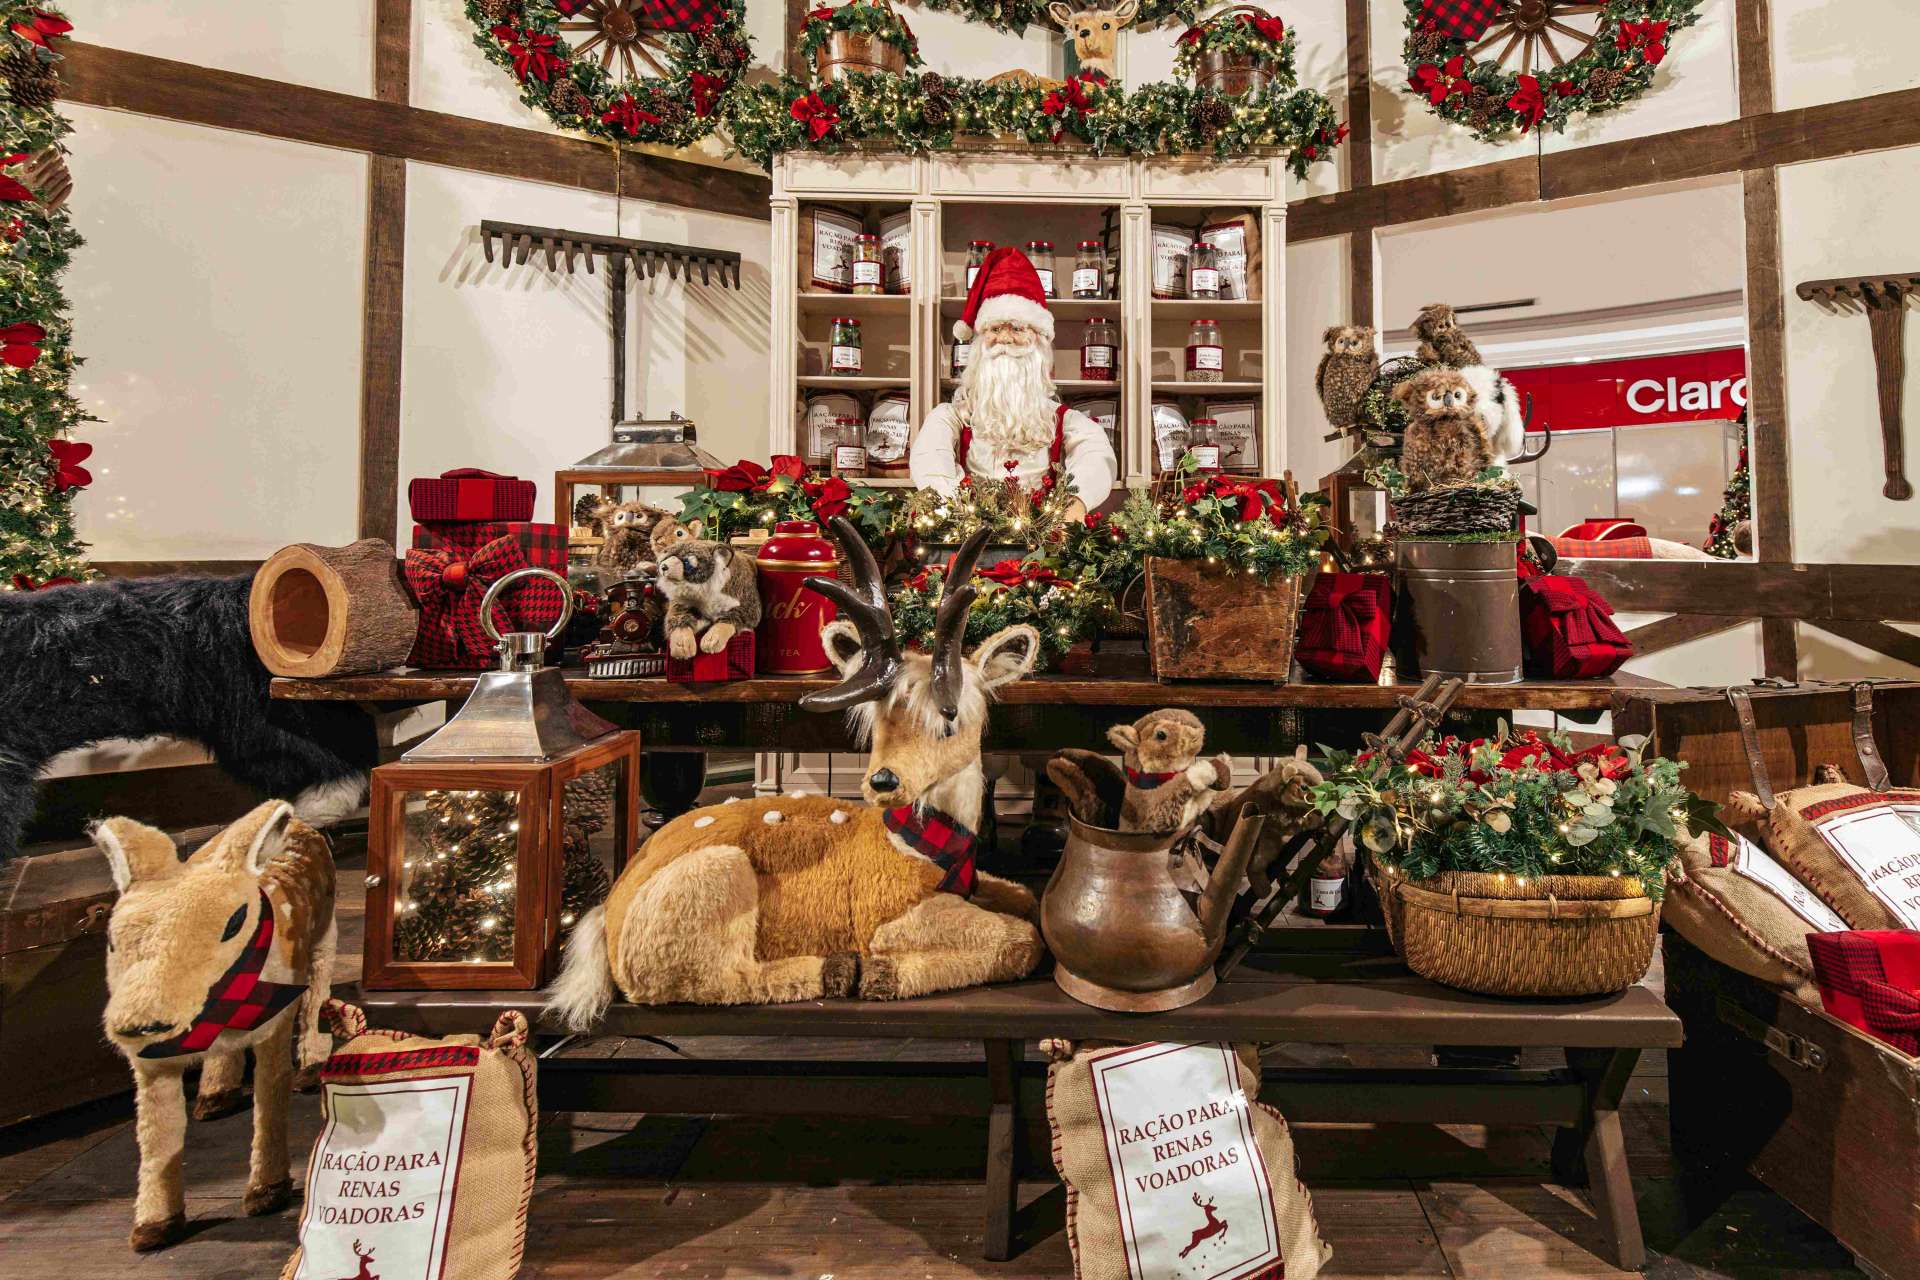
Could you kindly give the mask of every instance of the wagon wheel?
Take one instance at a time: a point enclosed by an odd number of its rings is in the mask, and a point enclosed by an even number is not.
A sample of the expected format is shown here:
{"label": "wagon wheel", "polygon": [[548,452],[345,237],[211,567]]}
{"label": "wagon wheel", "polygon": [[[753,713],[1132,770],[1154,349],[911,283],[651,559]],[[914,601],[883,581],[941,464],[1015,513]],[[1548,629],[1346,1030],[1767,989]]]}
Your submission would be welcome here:
{"label": "wagon wheel", "polygon": [[667,50],[658,32],[640,25],[639,0],[588,0],[582,11],[585,20],[559,23],[562,32],[590,32],[594,34],[573,49],[576,56],[585,56],[598,45],[600,66],[611,75],[615,75],[614,62],[618,59],[627,81],[643,78],[639,65],[642,61],[655,74],[669,78],[671,73],[666,62]]}
{"label": "wagon wheel", "polygon": [[[1606,5],[1599,3],[1561,3],[1554,0],[1513,0],[1502,9],[1481,40],[1466,52],[1475,59],[1498,44],[1500,50],[1493,63],[1505,70],[1509,58],[1519,51],[1517,74],[1531,74],[1550,66],[1563,66],[1587,53],[1596,42],[1598,22],[1594,31],[1583,31],[1562,19],[1576,15],[1597,15]],[[1556,33],[1572,48],[1564,53]],[[1536,51],[1551,61],[1536,61]]]}

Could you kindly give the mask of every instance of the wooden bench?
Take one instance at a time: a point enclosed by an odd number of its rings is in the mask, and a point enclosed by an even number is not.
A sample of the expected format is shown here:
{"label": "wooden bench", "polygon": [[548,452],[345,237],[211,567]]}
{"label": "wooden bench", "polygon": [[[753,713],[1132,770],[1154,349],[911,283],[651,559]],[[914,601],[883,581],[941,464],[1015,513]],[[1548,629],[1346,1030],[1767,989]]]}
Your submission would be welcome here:
{"label": "wooden bench", "polygon": [[[1681,1023],[1651,991],[1637,987],[1615,996],[1587,1000],[1521,1001],[1474,996],[1415,978],[1366,930],[1299,930],[1317,950],[1262,951],[1250,957],[1206,999],[1183,1010],[1148,1016],[1107,1013],[1076,1003],[1046,978],[890,1003],[839,1000],[747,1007],[613,1005],[603,1031],[631,1037],[746,1036],[953,1040],[981,1044],[985,1070],[966,1062],[806,1062],[547,1057],[541,1063],[540,1102],[544,1110],[711,1114],[927,1116],[962,1113],[987,1117],[985,1257],[1000,1261],[1012,1256],[1018,1138],[1023,1117],[1044,1122],[1044,1066],[1023,1060],[1026,1043],[1043,1038],[1433,1046],[1516,1046],[1565,1050],[1567,1066],[1548,1069],[1462,1069],[1270,1068],[1261,1095],[1294,1121],[1556,1125],[1553,1171],[1567,1185],[1586,1183],[1619,1267],[1644,1266],[1645,1254],[1617,1108],[1641,1050],[1679,1046]],[[503,1009],[539,1010],[540,993],[476,992],[364,993],[373,1023],[437,1036],[483,1029]],[[762,1082],[770,1087],[725,1089],[726,1083]]]}

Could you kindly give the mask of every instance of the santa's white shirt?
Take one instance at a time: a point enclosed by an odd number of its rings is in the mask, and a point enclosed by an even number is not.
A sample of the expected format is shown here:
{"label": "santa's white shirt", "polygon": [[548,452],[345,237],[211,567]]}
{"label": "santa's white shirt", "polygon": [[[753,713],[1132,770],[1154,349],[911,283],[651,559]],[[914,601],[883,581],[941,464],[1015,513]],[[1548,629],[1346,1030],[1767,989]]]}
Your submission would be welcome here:
{"label": "santa's white shirt", "polygon": [[[1069,408],[1062,425],[1064,449],[1063,468],[1077,498],[1091,511],[1109,498],[1117,476],[1117,460],[1108,434],[1093,418]],[[963,479],[956,455],[962,424],[951,403],[942,403],[925,418],[914,438],[909,458],[912,483],[951,497]],[[1051,442],[1034,449],[1009,454],[988,441],[975,429],[967,458],[967,470],[977,483],[1004,480],[1010,475],[1025,488],[1035,491],[1048,470]],[[1050,402],[1047,410],[1049,427],[1058,411],[1056,402]]]}

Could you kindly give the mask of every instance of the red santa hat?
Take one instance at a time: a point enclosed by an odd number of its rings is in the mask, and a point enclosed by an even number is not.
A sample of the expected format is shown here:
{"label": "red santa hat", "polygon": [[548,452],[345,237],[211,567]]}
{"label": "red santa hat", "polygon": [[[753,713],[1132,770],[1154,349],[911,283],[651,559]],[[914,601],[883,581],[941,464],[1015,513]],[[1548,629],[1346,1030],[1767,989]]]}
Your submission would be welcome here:
{"label": "red santa hat", "polygon": [[1038,273],[1023,253],[1013,246],[1000,246],[991,252],[976,275],[961,317],[953,326],[954,337],[963,341],[970,340],[980,328],[1000,322],[1015,321],[1029,325],[1052,343],[1055,329]]}

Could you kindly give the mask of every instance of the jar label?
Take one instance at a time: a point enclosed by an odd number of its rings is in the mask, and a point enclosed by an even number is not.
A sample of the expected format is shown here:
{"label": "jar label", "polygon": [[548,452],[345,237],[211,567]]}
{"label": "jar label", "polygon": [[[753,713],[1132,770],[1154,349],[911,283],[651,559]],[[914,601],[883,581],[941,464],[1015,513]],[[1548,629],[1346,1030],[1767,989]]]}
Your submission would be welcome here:
{"label": "jar label", "polygon": [[969,265],[966,270],[966,283],[965,287],[967,292],[971,292],[976,278],[982,268],[976,265]]}
{"label": "jar label", "polygon": [[836,371],[859,371],[862,366],[862,349],[857,347],[834,345],[831,350],[831,368]]}
{"label": "jar label", "polygon": [[1048,268],[1038,268],[1037,273],[1040,279],[1042,291],[1045,296],[1052,297],[1054,290],[1054,272]]}
{"label": "jar label", "polygon": [[1113,366],[1115,350],[1112,346],[1102,345],[1090,345],[1082,347],[1082,365],[1088,368],[1109,368]]}
{"label": "jar label", "polygon": [[[1197,296],[1205,296],[1218,295],[1220,288],[1220,273],[1217,268],[1207,267],[1193,267],[1190,272],[1190,292]],[[859,267],[856,263],[856,274]]]}
{"label": "jar label", "polygon": [[852,265],[852,283],[857,286],[869,285],[876,286],[882,284],[882,263],[878,261],[855,261]]}
{"label": "jar label", "polygon": [[1310,880],[1308,906],[1311,911],[1330,913],[1339,910],[1345,898],[1346,884],[1345,878],[1325,879],[1315,877]]}
{"label": "jar label", "polygon": [[1218,446],[1210,445],[1194,445],[1189,449],[1197,470],[1216,471],[1220,469],[1220,450]]}
{"label": "jar label", "polygon": [[866,470],[868,458],[866,449],[862,446],[836,445],[833,457],[833,466],[836,471],[845,472]]}
{"label": "jar label", "polygon": [[1187,370],[1192,371],[1222,371],[1224,367],[1223,347],[1216,345],[1188,346],[1187,351]]}
{"label": "jar label", "polygon": [[1087,268],[1076,268],[1072,275],[1072,289],[1075,294],[1097,295],[1101,286],[1101,270],[1095,266]]}
{"label": "jar label", "polygon": [[956,372],[965,368],[970,364],[971,348],[972,344],[968,342],[956,342],[953,348],[952,364]]}

